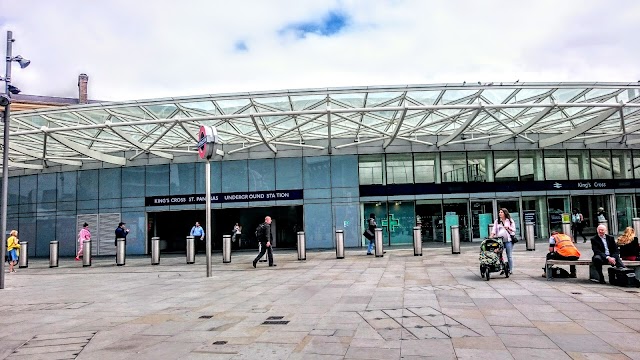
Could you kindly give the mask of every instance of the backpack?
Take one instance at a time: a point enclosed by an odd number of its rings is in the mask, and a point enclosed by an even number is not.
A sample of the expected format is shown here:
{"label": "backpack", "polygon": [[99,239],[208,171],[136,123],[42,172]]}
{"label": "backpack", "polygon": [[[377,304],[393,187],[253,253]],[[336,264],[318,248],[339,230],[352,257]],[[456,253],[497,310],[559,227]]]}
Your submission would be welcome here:
{"label": "backpack", "polygon": [[562,268],[558,267],[552,267],[551,271],[552,273],[552,277],[555,278],[568,278],[570,277],[570,273],[566,270]]}
{"label": "backpack", "polygon": [[257,241],[261,240],[260,239],[260,235],[262,234],[263,230],[263,224],[259,224],[255,231],[255,236]]}

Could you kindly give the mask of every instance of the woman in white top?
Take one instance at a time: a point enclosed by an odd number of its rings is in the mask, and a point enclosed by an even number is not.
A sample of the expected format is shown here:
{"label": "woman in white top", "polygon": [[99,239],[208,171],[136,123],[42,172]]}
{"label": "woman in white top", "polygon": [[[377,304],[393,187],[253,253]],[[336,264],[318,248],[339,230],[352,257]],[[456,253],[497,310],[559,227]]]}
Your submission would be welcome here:
{"label": "woman in white top", "polygon": [[503,239],[509,265],[509,270],[510,274],[513,273],[514,264],[512,256],[513,244],[510,236],[515,234],[515,225],[509,214],[508,210],[505,208],[501,208],[499,211],[499,216],[494,223],[493,230],[491,237],[499,237]]}

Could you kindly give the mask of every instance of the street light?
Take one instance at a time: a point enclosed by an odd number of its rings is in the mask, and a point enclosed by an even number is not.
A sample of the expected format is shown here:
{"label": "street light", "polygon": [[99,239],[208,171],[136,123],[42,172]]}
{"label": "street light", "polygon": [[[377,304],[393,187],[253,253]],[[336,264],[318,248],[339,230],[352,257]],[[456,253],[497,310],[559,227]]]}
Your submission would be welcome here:
{"label": "street light", "polygon": [[7,227],[7,210],[8,188],[8,166],[9,138],[10,112],[11,94],[17,94],[21,91],[16,87],[11,85],[11,66],[14,61],[18,63],[20,67],[24,69],[30,64],[30,60],[25,59],[19,55],[12,57],[12,44],[15,40],[12,37],[12,32],[7,30],[6,70],[5,78],[0,80],[5,81],[5,94],[0,96],[0,104],[4,104],[4,134],[3,143],[2,184],[1,227],[1,235],[2,237],[0,254],[2,255],[0,263],[0,289],[4,289],[5,282],[4,261],[6,254],[6,248],[5,239]]}

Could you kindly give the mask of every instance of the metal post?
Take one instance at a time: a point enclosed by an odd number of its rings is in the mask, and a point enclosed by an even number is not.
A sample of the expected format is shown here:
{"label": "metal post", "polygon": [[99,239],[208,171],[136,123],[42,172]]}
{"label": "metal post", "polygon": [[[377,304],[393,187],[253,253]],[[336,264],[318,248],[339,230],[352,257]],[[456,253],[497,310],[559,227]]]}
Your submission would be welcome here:
{"label": "metal post", "polygon": [[223,263],[231,263],[231,235],[223,235],[223,253],[222,251],[223,259]]}
{"label": "metal post", "polygon": [[303,231],[299,231],[298,233],[297,231],[297,244],[298,260],[306,260],[306,243],[305,234]]}
{"label": "metal post", "polygon": [[451,240],[452,254],[460,254],[460,243],[459,226],[457,225],[451,225]]}
{"label": "metal post", "polygon": [[126,239],[124,238],[117,238],[116,241],[117,246],[116,259],[116,264],[117,266],[121,266],[125,265],[126,257]]}
{"label": "metal post", "polygon": [[488,234],[490,238],[491,236],[491,235],[493,232],[494,224],[492,223],[493,224],[489,224],[488,227]]}
{"label": "metal post", "polygon": [[[2,187],[1,212],[1,230],[2,244],[4,244],[7,231],[7,210],[8,188],[8,167],[10,116],[10,104],[6,104],[4,111],[4,135],[3,140]],[[10,98],[9,86],[11,79],[12,45],[13,40],[11,31],[7,31],[6,62],[5,85],[5,94]],[[5,285],[5,273],[4,260],[6,256],[6,245],[2,245],[0,253],[3,260],[0,263],[0,289],[4,289]]]}
{"label": "metal post", "polygon": [[[572,235],[571,232],[571,224],[572,223],[563,221],[562,224],[562,233],[570,237],[570,239]],[[575,240],[574,238],[573,240]]]}
{"label": "metal post", "polygon": [[382,228],[376,228],[375,231],[375,239],[374,243],[375,249],[375,257],[382,257],[384,256],[382,234]]}
{"label": "metal post", "polygon": [[422,244],[421,231],[421,227],[416,225],[413,229],[413,238],[414,256],[422,256]]}
{"label": "metal post", "polygon": [[59,265],[59,242],[55,240],[51,240],[53,241],[50,241],[50,260],[49,267],[51,268],[60,266]]}
{"label": "metal post", "polygon": [[211,241],[212,230],[211,217],[211,177],[210,162],[208,158],[205,165],[205,188],[206,194],[205,198],[206,206],[206,247],[205,245],[206,253],[206,277],[212,277]]}
{"label": "metal post", "polygon": [[633,226],[636,236],[636,237],[640,237],[640,218],[633,218],[632,220]]}
{"label": "metal post", "polygon": [[87,267],[91,266],[91,244],[92,244],[91,240],[84,240],[83,251],[83,257],[82,261],[83,267]]}
{"label": "metal post", "polygon": [[160,238],[158,237],[152,237],[151,242],[151,265],[158,265],[160,262]]}
{"label": "metal post", "polygon": [[187,236],[186,239],[186,263],[189,264],[194,264],[195,262],[195,241],[193,236]]}
{"label": "metal post", "polygon": [[526,247],[527,251],[535,251],[535,233],[534,228],[535,224],[531,222],[527,222],[525,225]]}
{"label": "metal post", "polygon": [[344,251],[344,231],[342,230],[336,230],[335,234],[336,244],[336,258],[339,259],[344,259],[345,256]]}
{"label": "metal post", "polygon": [[18,264],[20,269],[21,268],[27,268],[28,266],[28,242],[26,241],[21,241],[19,242],[20,246],[20,254]]}

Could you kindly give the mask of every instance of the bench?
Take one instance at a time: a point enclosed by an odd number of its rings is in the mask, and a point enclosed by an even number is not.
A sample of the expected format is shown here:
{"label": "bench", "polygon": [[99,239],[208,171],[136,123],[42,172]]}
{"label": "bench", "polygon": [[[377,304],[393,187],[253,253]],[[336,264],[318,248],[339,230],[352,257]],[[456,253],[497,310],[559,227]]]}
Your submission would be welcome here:
{"label": "bench", "polygon": [[[551,269],[552,265],[570,265],[571,273],[575,273],[575,266],[588,265],[590,269],[590,279],[594,279],[598,276],[594,266],[592,266],[592,259],[580,259],[575,261],[563,260],[546,260],[545,269],[547,280],[552,280]],[[623,260],[624,265],[629,268],[633,268],[636,274],[636,278],[640,278],[640,261],[629,261]]]}

